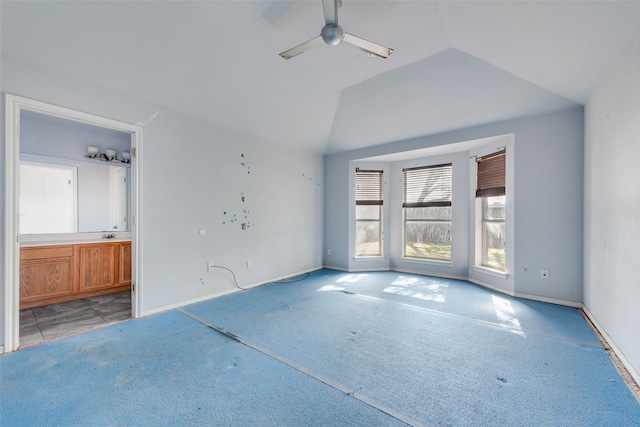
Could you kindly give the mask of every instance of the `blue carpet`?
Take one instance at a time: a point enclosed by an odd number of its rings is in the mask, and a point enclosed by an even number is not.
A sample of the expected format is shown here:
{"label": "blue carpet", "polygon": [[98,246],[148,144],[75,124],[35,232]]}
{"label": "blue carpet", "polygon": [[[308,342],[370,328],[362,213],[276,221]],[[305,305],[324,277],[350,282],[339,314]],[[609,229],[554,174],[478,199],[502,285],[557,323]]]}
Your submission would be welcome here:
{"label": "blue carpet", "polygon": [[[615,369],[601,345],[576,309],[512,298],[460,281],[388,272],[353,274],[322,270],[299,282],[273,284],[192,305],[183,309],[120,324],[12,353],[0,357],[0,426],[67,426],[222,425],[263,426],[345,425],[382,426],[406,425],[397,419],[375,408],[376,404],[428,426],[640,426],[640,406]],[[247,340],[248,346],[205,325],[209,323]],[[313,374],[331,380],[333,386],[313,378]],[[275,353],[280,360],[256,350]],[[342,389],[354,390],[353,397]],[[186,314],[202,319],[200,323]]]}
{"label": "blue carpet", "polygon": [[[348,274],[324,270],[313,274],[303,282],[272,285],[187,307],[189,312],[353,389],[426,425],[594,426],[611,425],[640,425],[640,406],[620,377],[595,336],[576,309],[506,297],[465,282],[394,273]],[[403,283],[404,292],[389,292]]]}
{"label": "blue carpet", "polygon": [[9,354],[0,357],[1,398],[0,407],[0,426],[273,426],[324,425],[406,425],[361,402],[250,348],[231,340],[177,311],[173,311],[135,321],[131,321]]}

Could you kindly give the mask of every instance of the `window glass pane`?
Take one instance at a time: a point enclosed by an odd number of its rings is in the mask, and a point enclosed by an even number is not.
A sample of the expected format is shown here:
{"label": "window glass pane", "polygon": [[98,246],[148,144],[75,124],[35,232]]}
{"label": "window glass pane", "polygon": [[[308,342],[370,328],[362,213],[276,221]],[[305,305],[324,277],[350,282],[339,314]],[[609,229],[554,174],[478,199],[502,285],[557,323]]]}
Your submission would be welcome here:
{"label": "window glass pane", "polygon": [[370,206],[364,205],[356,205],[356,220],[379,220],[380,218],[381,206],[377,205]]}
{"label": "window glass pane", "polygon": [[377,256],[381,255],[380,234],[380,222],[376,221],[356,221],[356,256]]}
{"label": "window glass pane", "polygon": [[405,208],[405,220],[425,219],[438,220],[451,220],[451,207],[427,207],[425,208]]}
{"label": "window glass pane", "polygon": [[451,230],[451,222],[409,221],[405,223],[405,239],[404,256],[408,257],[425,258],[443,260],[451,260],[451,242],[450,238]]}
{"label": "window glass pane", "polygon": [[504,222],[485,222],[483,225],[483,238],[484,248],[483,255],[485,258],[483,261],[483,265],[503,270],[505,269],[505,245],[504,234],[505,226]]}
{"label": "window glass pane", "polygon": [[498,196],[496,197],[489,197],[485,198],[483,203],[484,209],[483,217],[487,220],[505,220],[505,196]]}

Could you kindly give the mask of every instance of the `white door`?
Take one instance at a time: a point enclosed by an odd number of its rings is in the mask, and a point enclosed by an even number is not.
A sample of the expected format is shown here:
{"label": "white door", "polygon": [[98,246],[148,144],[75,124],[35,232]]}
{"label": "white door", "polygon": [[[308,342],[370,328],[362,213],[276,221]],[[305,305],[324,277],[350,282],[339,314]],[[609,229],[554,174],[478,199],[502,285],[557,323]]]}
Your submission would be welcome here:
{"label": "white door", "polygon": [[110,205],[112,210],[110,217],[111,229],[114,231],[128,231],[127,228],[127,168],[112,166],[110,171],[111,179],[110,191],[111,197]]}

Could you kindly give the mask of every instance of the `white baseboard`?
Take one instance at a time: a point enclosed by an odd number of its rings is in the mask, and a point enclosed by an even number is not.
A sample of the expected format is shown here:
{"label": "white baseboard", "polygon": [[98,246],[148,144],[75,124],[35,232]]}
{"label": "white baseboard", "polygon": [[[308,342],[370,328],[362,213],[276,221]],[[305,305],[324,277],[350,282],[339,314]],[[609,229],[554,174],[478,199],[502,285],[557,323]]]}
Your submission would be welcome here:
{"label": "white baseboard", "polygon": [[324,265],[323,268],[328,269],[340,271],[346,272],[350,272],[351,271],[347,268],[334,266],[328,265]]}
{"label": "white baseboard", "polygon": [[[582,309],[586,315],[601,335],[627,371],[636,383],[636,385],[640,384],[640,374],[627,358],[611,337],[607,333],[587,307],[583,305]],[[640,400],[640,395],[638,395],[636,390],[633,390],[636,395],[636,398]]]}
{"label": "white baseboard", "polygon": [[498,287],[474,278],[468,277],[470,278],[464,279],[470,282],[485,288],[490,289],[503,294],[514,297],[515,293],[513,291],[501,288]]}
{"label": "white baseboard", "polygon": [[347,271],[352,272],[356,272],[354,273],[363,272],[374,272],[391,271],[391,269],[389,268],[368,268],[365,267],[361,268],[352,268]]}
{"label": "white baseboard", "polygon": [[580,302],[541,296],[515,292],[513,296],[520,298],[548,303],[565,306],[577,308],[582,308],[583,304]]}
{"label": "white baseboard", "polygon": [[390,269],[391,271],[409,274],[427,275],[428,276],[444,278],[458,280],[468,280],[467,276],[461,276],[452,274],[440,273],[426,273],[423,271],[404,268],[399,268],[395,267]]}
{"label": "white baseboard", "polygon": [[193,304],[217,298],[244,290],[279,281],[288,278],[308,273],[322,269],[322,265],[308,269],[273,278],[269,280],[255,283],[243,286],[243,289],[234,288],[211,294],[207,294],[202,296],[170,304],[148,309],[143,309],[141,313],[141,317],[144,317]]}
{"label": "white baseboard", "polygon": [[240,289],[234,288],[227,290],[223,291],[212,294],[208,294],[195,298],[185,300],[178,302],[149,309],[142,309],[140,317],[144,317],[160,313],[189,305],[216,298],[235,293],[241,290]]}

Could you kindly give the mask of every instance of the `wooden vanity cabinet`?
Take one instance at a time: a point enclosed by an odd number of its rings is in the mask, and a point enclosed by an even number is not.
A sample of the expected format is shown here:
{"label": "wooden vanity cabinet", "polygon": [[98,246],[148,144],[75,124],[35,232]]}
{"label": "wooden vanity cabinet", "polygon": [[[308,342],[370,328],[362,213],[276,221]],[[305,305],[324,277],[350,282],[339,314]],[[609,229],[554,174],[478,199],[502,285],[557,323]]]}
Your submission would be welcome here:
{"label": "wooden vanity cabinet", "polygon": [[58,246],[20,248],[20,309],[34,307],[40,305],[40,301],[54,300],[58,301],[65,300],[74,293],[78,258],[76,254],[76,245],[56,245]]}
{"label": "wooden vanity cabinet", "polygon": [[119,292],[130,289],[131,281],[131,242],[100,242],[96,243],[24,247],[20,250],[20,309],[28,308]]}

